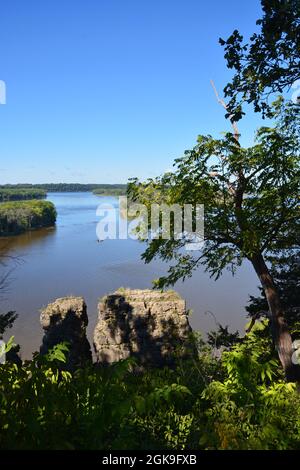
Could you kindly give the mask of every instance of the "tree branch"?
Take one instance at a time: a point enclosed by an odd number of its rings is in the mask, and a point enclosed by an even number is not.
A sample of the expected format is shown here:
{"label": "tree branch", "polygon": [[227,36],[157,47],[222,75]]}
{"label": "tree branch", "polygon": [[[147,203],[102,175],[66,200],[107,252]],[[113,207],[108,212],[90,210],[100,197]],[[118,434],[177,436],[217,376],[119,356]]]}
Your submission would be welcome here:
{"label": "tree branch", "polygon": [[[231,125],[233,129],[233,133],[235,138],[239,143],[239,138],[240,136],[237,124],[234,120],[234,115],[230,115],[229,118]],[[228,106],[222,98],[220,98],[216,88],[213,80],[210,80],[210,82],[212,86],[218,102],[222,105],[225,110],[228,111]]]}

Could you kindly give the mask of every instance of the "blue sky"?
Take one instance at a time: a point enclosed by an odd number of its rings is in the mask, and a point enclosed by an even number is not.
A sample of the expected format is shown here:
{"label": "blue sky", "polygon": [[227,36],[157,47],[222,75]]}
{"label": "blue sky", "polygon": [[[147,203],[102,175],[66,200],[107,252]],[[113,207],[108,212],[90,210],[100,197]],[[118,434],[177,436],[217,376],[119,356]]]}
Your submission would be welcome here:
{"label": "blue sky", "polygon": [[[225,66],[222,47],[218,44],[218,37],[227,38],[236,27],[247,37],[256,29],[255,22],[261,15],[260,2],[256,0],[241,3],[240,0],[54,0],[3,0],[1,4],[0,27],[0,79],[5,81],[7,89],[7,103],[0,106],[0,183],[87,182],[107,183],[126,182],[129,176],[152,177],[171,168],[173,160],[195,144],[198,134],[210,133],[216,135],[229,128],[221,107],[217,104],[209,82],[212,78],[220,92],[232,74]],[[240,127],[244,144],[251,144],[254,129],[260,124],[258,116],[250,113]]]}

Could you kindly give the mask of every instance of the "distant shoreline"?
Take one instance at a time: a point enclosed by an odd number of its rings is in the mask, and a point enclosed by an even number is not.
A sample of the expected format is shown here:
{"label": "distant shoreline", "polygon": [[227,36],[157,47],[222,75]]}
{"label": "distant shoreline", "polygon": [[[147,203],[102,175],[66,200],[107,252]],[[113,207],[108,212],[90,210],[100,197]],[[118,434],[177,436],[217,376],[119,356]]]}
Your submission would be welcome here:
{"label": "distant shoreline", "polygon": [[113,183],[115,184],[99,184],[93,183],[89,184],[73,183],[53,183],[31,184],[20,184],[8,184],[0,185],[0,191],[34,191],[57,192],[91,192],[98,191],[105,195],[109,195],[116,192],[122,192],[126,194],[127,184]]}
{"label": "distant shoreline", "polygon": [[35,199],[43,199],[47,197],[47,193],[60,192],[64,193],[71,192],[75,193],[78,192],[90,192],[98,196],[117,196],[115,197],[126,195],[127,189],[127,184],[91,184],[69,183],[51,183],[47,184],[39,184],[35,185],[31,184],[0,185],[0,203],[6,201],[28,200]]}

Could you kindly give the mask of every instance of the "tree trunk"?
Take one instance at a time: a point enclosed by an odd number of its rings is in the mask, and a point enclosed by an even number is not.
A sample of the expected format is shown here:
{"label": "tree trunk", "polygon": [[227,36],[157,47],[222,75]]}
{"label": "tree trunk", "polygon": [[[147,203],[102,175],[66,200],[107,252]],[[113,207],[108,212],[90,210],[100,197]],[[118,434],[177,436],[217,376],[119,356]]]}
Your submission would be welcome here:
{"label": "tree trunk", "polygon": [[292,363],[292,357],[293,351],[292,340],[285,318],[284,312],[282,308],[279,296],[275,284],[262,255],[258,254],[250,260],[259,278],[265,293],[269,308],[272,320],[272,332],[273,338],[278,354],[281,363],[285,373],[286,379],[290,382],[300,382],[300,366]]}

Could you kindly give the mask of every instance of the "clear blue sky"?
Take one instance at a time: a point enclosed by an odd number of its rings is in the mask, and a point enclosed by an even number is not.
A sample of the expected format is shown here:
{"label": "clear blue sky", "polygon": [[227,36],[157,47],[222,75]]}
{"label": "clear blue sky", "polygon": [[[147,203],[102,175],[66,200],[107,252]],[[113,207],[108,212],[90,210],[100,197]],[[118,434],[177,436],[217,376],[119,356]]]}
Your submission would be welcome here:
{"label": "clear blue sky", "polygon": [[[236,27],[248,37],[255,29],[255,20],[261,16],[260,0],[241,2],[237,0],[43,0],[2,0],[0,16],[0,79],[7,83],[7,105],[0,105],[0,183],[47,182],[94,182],[103,183],[126,182],[129,176],[152,177],[172,167],[172,161],[194,145],[198,134],[203,133],[217,134],[228,129],[222,109],[216,102],[209,80],[213,78],[220,92],[231,74],[226,68],[222,47],[217,43],[220,36],[226,38]],[[258,117],[250,114],[241,126],[244,142],[250,144],[253,131],[259,124]]]}

